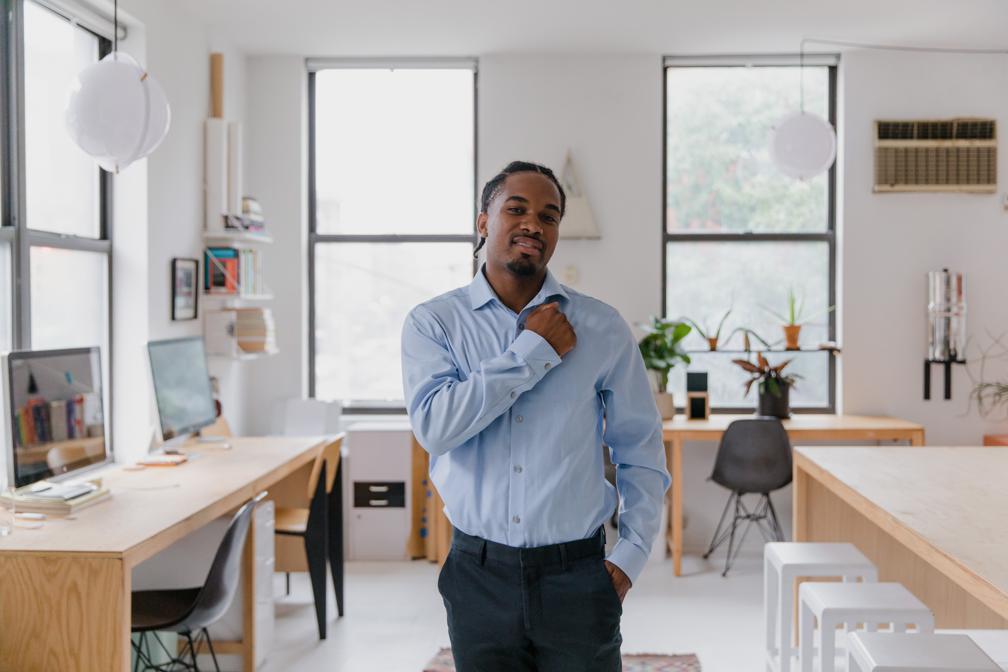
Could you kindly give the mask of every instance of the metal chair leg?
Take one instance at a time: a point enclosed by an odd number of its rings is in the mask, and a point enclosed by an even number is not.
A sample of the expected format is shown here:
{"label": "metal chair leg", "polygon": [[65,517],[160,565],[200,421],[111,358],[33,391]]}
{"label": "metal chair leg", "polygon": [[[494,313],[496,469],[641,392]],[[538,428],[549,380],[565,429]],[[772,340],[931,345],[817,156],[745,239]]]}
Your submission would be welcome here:
{"label": "metal chair leg", "polygon": [[726,517],[729,508],[737,495],[733,492],[729,497],[726,503],[708,549],[706,553],[702,556],[705,560],[713,553],[716,548],[722,544],[724,540],[724,536],[722,534],[722,527]]}
{"label": "metal chair leg", "polygon": [[777,541],[781,542],[785,541],[785,536],[783,530],[769,494],[765,494],[771,519],[777,534]]}
{"label": "metal chair leg", "polygon": [[203,627],[202,634],[207,644],[212,660],[214,664],[215,672],[220,672],[219,664],[213,647],[212,640],[207,629]]}

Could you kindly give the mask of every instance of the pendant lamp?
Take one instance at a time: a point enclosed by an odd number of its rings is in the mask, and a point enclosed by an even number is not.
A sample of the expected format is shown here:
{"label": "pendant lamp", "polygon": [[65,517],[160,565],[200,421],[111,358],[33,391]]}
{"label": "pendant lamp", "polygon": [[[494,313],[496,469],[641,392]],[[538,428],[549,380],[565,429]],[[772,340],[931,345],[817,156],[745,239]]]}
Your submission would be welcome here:
{"label": "pendant lamp", "polygon": [[100,167],[110,172],[117,173],[136,161],[152,153],[166,136],[170,125],[170,107],[162,87],[129,55],[118,51],[118,18],[116,1],[114,23],[114,50],[98,62],[83,69],[73,83],[65,112],[65,123],[71,139],[86,153],[93,157]]}
{"label": "pendant lamp", "polygon": [[799,70],[800,84],[800,107],[798,112],[787,115],[773,127],[770,136],[769,151],[771,159],[784,174],[790,177],[805,180],[815,177],[829,169],[833,164],[836,157],[837,141],[835,130],[827,120],[816,114],[804,110],[804,40],[801,45]]}

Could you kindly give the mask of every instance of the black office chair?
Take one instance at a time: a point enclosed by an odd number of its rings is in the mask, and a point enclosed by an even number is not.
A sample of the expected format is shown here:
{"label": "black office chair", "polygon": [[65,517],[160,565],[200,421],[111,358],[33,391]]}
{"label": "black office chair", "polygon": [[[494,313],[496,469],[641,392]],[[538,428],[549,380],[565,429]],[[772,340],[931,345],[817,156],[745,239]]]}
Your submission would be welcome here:
{"label": "black office chair", "polygon": [[[766,417],[733,421],[724,432],[719,447],[713,472],[710,479],[731,491],[708,550],[702,557],[706,559],[727,540],[728,550],[722,575],[726,577],[751,526],[755,523],[766,541],[784,541],[784,535],[769,494],[788,485],[792,479],[792,455],[790,441],[779,419]],[[750,511],[741,496],[758,492],[761,497],[755,508]],[[729,510],[734,504],[734,513],[730,527],[724,525]],[[743,520],[746,524],[741,536],[736,543],[737,530]]]}
{"label": "black office chair", "polygon": [[[136,656],[134,672],[150,670],[162,671],[187,670],[199,671],[196,658],[204,642],[212,658],[216,671],[220,670],[207,628],[223,616],[235,596],[240,576],[242,554],[255,507],[268,493],[262,492],[241,507],[232,519],[218,549],[203,586],[198,588],[139,591],[132,592],[132,632],[141,635],[132,645]],[[175,632],[185,637],[186,642],[181,652],[170,652],[157,635],[158,631]],[[154,663],[152,656],[151,638],[170,661],[163,663]]]}

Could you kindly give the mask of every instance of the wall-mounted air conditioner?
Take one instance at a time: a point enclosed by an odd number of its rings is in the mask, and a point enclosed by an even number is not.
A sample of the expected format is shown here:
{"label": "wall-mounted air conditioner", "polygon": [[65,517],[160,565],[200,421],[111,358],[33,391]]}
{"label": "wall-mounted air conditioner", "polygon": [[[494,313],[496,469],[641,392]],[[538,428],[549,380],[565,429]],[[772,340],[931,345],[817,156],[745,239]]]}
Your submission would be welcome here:
{"label": "wall-mounted air conditioner", "polygon": [[997,157],[996,123],[994,119],[967,118],[956,118],[943,120],[875,121],[875,192],[953,192],[992,193],[996,191]]}

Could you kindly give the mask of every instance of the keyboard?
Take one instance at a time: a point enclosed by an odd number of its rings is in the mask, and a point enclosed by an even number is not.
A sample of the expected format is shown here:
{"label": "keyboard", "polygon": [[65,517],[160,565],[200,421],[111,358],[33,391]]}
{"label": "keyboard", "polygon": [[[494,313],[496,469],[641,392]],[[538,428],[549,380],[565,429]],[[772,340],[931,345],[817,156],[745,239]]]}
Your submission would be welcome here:
{"label": "keyboard", "polygon": [[35,491],[31,491],[30,496],[35,497],[68,501],[93,492],[95,489],[93,485],[86,483],[68,484],[53,485],[42,490]]}

